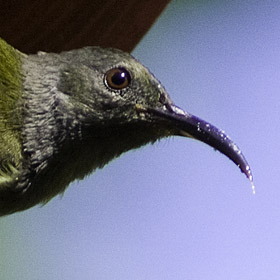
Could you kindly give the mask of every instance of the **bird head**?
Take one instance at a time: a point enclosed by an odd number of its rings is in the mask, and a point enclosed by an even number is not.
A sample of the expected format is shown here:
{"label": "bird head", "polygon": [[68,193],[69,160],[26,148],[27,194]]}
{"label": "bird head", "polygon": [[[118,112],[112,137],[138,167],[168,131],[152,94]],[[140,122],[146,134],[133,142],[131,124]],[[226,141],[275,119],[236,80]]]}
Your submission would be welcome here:
{"label": "bird head", "polygon": [[[129,54],[115,49],[105,49],[98,47],[87,47],[57,54],[41,52],[34,55],[25,55],[15,50],[3,41],[0,41],[0,60],[5,63],[0,64],[0,73],[9,68],[9,74],[0,88],[2,101],[8,101],[13,105],[0,112],[0,125],[7,127],[15,135],[13,141],[7,133],[0,134],[8,148],[0,156],[0,161],[10,168],[0,168],[0,216],[29,208],[38,203],[46,202],[56,195],[63,192],[72,181],[82,178],[96,169],[101,168],[113,159],[130,150],[169,136],[180,136],[194,138],[207,144],[230,158],[252,182],[252,175],[248,163],[238,147],[223,131],[183,110],[174,104],[164,88],[148,69]],[[5,57],[13,57],[17,67],[12,67]],[[12,81],[12,76],[17,77],[17,84]],[[16,146],[17,150],[9,148]]]}
{"label": "bird head", "polygon": [[[115,49],[104,49],[96,47],[90,47],[70,52],[60,54],[69,62],[61,72],[58,90],[64,93],[71,101],[71,112],[76,112],[76,119],[80,119],[85,135],[93,137],[108,136],[114,138],[117,134],[126,145],[119,152],[133,148],[164,137],[175,135],[194,138],[207,144],[224,154],[240,167],[241,171],[252,181],[252,175],[248,164],[237,145],[221,130],[207,122],[183,110],[174,104],[165,89],[150,71],[129,54]],[[116,145],[123,146],[117,140]]]}

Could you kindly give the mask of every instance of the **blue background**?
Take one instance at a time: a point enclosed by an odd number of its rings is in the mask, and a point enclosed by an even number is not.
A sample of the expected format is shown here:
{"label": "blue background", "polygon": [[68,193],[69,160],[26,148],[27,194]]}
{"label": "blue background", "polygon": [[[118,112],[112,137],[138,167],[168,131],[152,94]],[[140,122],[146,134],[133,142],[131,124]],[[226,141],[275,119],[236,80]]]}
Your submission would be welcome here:
{"label": "blue background", "polygon": [[133,52],[135,56],[153,72],[164,85],[177,105],[225,130],[243,151],[253,170],[257,195],[252,194],[250,183],[234,164],[223,155],[204,144],[194,140],[180,137],[170,138],[128,153],[86,179],[72,184],[62,197],[57,197],[42,208],[38,207],[0,219],[0,280],[62,279],[135,280],[189,279],[242,280],[280,279],[280,153],[279,149],[280,131],[279,123],[280,93],[280,1],[241,1],[173,1]]}

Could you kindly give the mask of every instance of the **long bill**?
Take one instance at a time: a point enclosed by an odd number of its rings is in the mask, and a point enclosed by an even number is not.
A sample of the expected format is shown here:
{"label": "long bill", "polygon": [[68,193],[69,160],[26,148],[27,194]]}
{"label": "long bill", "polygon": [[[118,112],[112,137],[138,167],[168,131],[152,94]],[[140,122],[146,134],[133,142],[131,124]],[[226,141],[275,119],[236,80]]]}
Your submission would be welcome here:
{"label": "long bill", "polygon": [[166,110],[150,108],[146,110],[151,114],[165,121],[168,121],[172,127],[176,129],[178,135],[189,137],[196,139],[205,143],[224,154],[234,162],[246,176],[251,182],[254,191],[253,178],[251,170],[248,163],[245,158],[238,146],[226,135],[224,131],[219,129],[207,122],[203,120],[184,111],[178,107],[172,105]]}

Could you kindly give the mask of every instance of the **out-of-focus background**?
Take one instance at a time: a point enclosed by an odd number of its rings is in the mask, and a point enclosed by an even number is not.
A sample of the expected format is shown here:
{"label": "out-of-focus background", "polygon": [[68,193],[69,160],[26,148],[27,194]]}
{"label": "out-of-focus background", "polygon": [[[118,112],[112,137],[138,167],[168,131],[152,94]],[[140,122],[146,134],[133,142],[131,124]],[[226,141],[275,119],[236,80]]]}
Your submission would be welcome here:
{"label": "out-of-focus background", "polygon": [[265,279],[278,280],[280,276],[280,131],[280,1],[178,1],[174,0],[164,11],[158,20],[132,53],[160,79],[177,105],[225,130],[243,151],[252,168],[256,187],[256,195],[252,194],[250,183],[234,164],[224,156],[202,143],[186,138],[174,137],[128,153],[86,179],[72,184],[62,197],[57,197],[42,208],[38,207],[0,219],[0,280],[67,279],[88,279],[109,280],[113,279],[154,280],[170,279],[261,280]]}

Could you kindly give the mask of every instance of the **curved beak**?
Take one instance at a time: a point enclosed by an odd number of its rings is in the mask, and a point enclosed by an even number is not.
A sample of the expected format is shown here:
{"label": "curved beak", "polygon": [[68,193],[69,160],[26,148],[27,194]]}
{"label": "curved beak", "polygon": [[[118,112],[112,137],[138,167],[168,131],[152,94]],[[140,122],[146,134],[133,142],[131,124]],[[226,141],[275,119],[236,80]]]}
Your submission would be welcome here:
{"label": "curved beak", "polygon": [[187,137],[191,137],[207,144],[219,151],[225,155],[233,161],[247,177],[251,182],[254,191],[253,181],[253,177],[249,165],[246,160],[238,146],[226,135],[224,131],[219,129],[207,122],[203,120],[184,111],[178,107],[174,105],[169,105],[166,110],[150,108],[145,110],[152,115],[160,119],[166,123],[167,121],[171,127],[175,129],[175,134]]}

